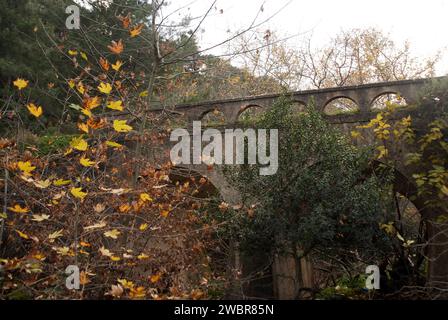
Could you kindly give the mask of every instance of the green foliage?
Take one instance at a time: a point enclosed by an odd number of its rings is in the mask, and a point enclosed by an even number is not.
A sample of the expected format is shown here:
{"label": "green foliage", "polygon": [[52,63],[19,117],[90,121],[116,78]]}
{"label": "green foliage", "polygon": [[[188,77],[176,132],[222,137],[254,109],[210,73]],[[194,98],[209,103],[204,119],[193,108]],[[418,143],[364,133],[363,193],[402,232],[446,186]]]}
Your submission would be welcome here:
{"label": "green foliage", "polygon": [[386,209],[383,205],[387,197],[387,189],[381,185],[388,180],[383,180],[369,172],[369,153],[353,147],[342,134],[336,131],[326,123],[320,114],[310,107],[307,112],[294,117],[290,113],[290,103],[285,99],[280,99],[255,125],[259,128],[279,128],[279,168],[277,174],[270,176],[260,176],[258,165],[244,165],[234,170],[229,168],[228,175],[241,191],[246,206],[255,205],[253,215],[238,212],[233,215],[230,230],[241,242],[242,246],[247,249],[280,250],[286,246],[299,249],[297,255],[303,255],[313,250],[334,255],[353,255],[354,250],[361,250],[361,255],[371,260],[370,252],[375,251],[377,258],[379,250],[388,248],[384,233],[379,229],[379,225],[385,218]]}

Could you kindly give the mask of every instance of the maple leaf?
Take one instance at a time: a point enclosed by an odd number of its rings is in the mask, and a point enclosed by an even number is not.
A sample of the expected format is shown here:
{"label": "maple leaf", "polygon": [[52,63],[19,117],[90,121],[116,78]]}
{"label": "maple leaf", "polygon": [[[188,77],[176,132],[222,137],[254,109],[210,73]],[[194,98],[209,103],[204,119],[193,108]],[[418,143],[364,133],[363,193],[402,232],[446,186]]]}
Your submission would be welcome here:
{"label": "maple leaf", "polygon": [[106,232],[104,232],[104,236],[109,237],[113,239],[117,239],[118,237],[118,236],[122,233],[117,230],[118,229],[114,229]]}
{"label": "maple leaf", "polygon": [[113,285],[112,284],[111,289],[109,292],[105,293],[114,297],[117,298],[121,297],[124,291],[122,286],[118,284],[119,285]]}
{"label": "maple leaf", "polygon": [[112,86],[108,83],[101,82],[99,86],[97,87],[99,91],[105,94],[109,94],[111,92],[112,88]]}
{"label": "maple leaf", "polygon": [[118,148],[122,147],[122,145],[116,142],[110,141],[106,141],[106,145],[111,147]]}
{"label": "maple leaf", "polygon": [[113,40],[111,45],[108,45],[109,50],[113,53],[115,54],[119,54],[123,51],[124,47],[121,38],[118,42],[114,41]]}
{"label": "maple leaf", "polygon": [[121,21],[124,28],[127,29],[128,29],[131,22],[130,13],[128,13],[126,17],[122,17],[121,15],[118,17]]}
{"label": "maple leaf", "polygon": [[119,71],[119,70],[123,64],[120,60],[117,60],[115,64],[112,64],[112,69],[116,70],[114,71]]}
{"label": "maple leaf", "polygon": [[48,235],[48,237],[47,237],[50,241],[50,243],[54,242],[54,240],[56,240],[58,238],[63,236],[63,229],[61,229],[59,230],[54,232]]}
{"label": "maple leaf", "polygon": [[71,183],[71,181],[69,180],[58,179],[58,180],[53,181],[53,184],[56,186],[63,186]]}
{"label": "maple leaf", "polygon": [[88,278],[88,274],[85,271],[81,271],[80,274],[79,282],[81,285],[85,285],[91,282]]}
{"label": "maple leaf", "polygon": [[122,101],[120,100],[116,100],[118,101],[112,101],[108,102],[107,107],[113,110],[123,111]]}
{"label": "maple leaf", "polygon": [[150,194],[145,193],[141,193],[140,195],[140,199],[145,202],[145,201],[149,201],[150,202],[154,200],[148,195]]}
{"label": "maple leaf", "polygon": [[88,109],[83,108],[82,107],[81,112],[90,118],[92,117],[92,112]]}
{"label": "maple leaf", "polygon": [[26,234],[18,230],[15,230],[20,237],[24,239],[29,239],[29,236]]}
{"label": "maple leaf", "polygon": [[141,32],[143,27],[143,24],[139,24],[141,25],[136,26],[129,30],[129,31],[131,38],[138,36]]}
{"label": "maple leaf", "polygon": [[30,161],[26,161],[26,162],[19,161],[17,164],[19,169],[27,176],[31,174],[31,172],[37,167],[32,166]]}
{"label": "maple leaf", "polygon": [[81,136],[79,137],[73,138],[70,143],[70,145],[71,147],[80,151],[86,151],[88,147],[88,143]]}
{"label": "maple leaf", "polygon": [[144,231],[148,228],[148,224],[146,223],[144,223],[140,225],[139,228],[140,231]]}
{"label": "maple leaf", "polygon": [[121,285],[126,289],[130,289],[134,288],[134,283],[131,281],[129,281],[125,279],[117,279],[117,282]]}
{"label": "maple leaf", "polygon": [[44,214],[40,215],[32,215],[32,219],[31,219],[32,221],[41,222],[49,219],[50,217],[50,215],[47,215]]}
{"label": "maple leaf", "polygon": [[31,103],[30,102],[27,106],[27,108],[31,114],[37,118],[41,116],[43,112],[43,110],[41,106],[36,106],[35,104]]}
{"label": "maple leaf", "polygon": [[130,289],[130,291],[129,296],[134,299],[140,299],[145,297],[146,295],[146,291],[144,287],[140,286],[139,287]]}
{"label": "maple leaf", "polygon": [[48,188],[51,184],[51,181],[48,179],[44,180],[46,181],[38,180],[33,182],[34,185],[39,188],[44,189]]}
{"label": "maple leaf", "polygon": [[108,249],[107,250],[104,246],[99,249],[100,253],[104,256],[110,257],[112,256],[112,252]]}
{"label": "maple leaf", "polygon": [[142,91],[139,95],[139,97],[147,97],[148,95],[148,91],[146,90],[144,91]]}
{"label": "maple leaf", "polygon": [[68,50],[68,54],[72,56],[75,56],[79,53],[75,50]]}
{"label": "maple leaf", "polygon": [[75,87],[75,83],[73,79],[70,79],[68,82],[70,88],[73,89]]}
{"label": "maple leaf", "polygon": [[76,86],[76,89],[82,94],[86,93],[85,92],[85,89],[82,83],[83,82],[79,82]]}
{"label": "maple leaf", "polygon": [[155,283],[159,281],[161,277],[161,275],[162,274],[158,273],[154,275],[153,274],[150,278],[150,282],[152,283]]}
{"label": "maple leaf", "polygon": [[130,126],[126,124],[127,120],[114,120],[113,125],[114,129],[118,132],[128,132],[132,130],[133,128]]}
{"label": "maple leaf", "polygon": [[9,210],[16,213],[25,213],[29,211],[29,210],[26,206],[22,208],[19,204],[15,204],[14,207],[8,207]]}
{"label": "maple leaf", "polygon": [[136,257],[140,260],[144,260],[149,258],[149,256],[143,253],[142,253]]}
{"label": "maple leaf", "polygon": [[82,157],[81,157],[79,161],[81,165],[86,166],[84,167],[89,167],[94,165],[95,163],[95,162],[90,160],[90,159],[84,157],[84,156]]}
{"label": "maple leaf", "polygon": [[76,188],[72,187],[70,191],[73,196],[77,198],[83,199],[85,198],[87,194],[86,192],[81,192],[82,188]]}
{"label": "maple leaf", "polygon": [[100,57],[99,61],[102,68],[106,71],[108,71],[110,67],[110,65],[107,59],[106,59],[102,57]]}
{"label": "maple leaf", "polygon": [[90,110],[95,108],[101,105],[101,98],[97,97],[99,96],[93,96],[95,97],[91,97],[84,99],[83,103],[84,107],[85,108]]}
{"label": "maple leaf", "polygon": [[26,87],[27,87],[28,83],[28,81],[21,78],[17,78],[13,83],[15,87],[16,86],[19,90],[21,90]]}
{"label": "maple leaf", "polygon": [[85,60],[88,61],[87,55],[83,52],[80,52],[81,57]]}
{"label": "maple leaf", "polygon": [[89,133],[89,128],[87,124],[85,123],[78,123],[77,125],[80,130],[86,133]]}

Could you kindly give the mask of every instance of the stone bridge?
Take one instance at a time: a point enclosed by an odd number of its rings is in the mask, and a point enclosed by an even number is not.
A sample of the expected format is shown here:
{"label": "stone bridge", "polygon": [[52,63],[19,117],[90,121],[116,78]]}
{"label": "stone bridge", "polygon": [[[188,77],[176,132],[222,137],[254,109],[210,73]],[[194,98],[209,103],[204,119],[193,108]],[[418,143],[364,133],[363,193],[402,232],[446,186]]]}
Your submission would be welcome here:
{"label": "stone bridge", "polygon": [[[397,113],[397,117],[411,115],[415,129],[426,127],[435,117],[431,115],[432,111],[436,111],[436,104],[425,104],[430,106],[423,110],[417,107],[422,89],[432,81],[442,79],[440,78],[396,81],[352,86],[293,92],[282,94],[273,94],[222,100],[208,101],[192,104],[182,104],[169,109],[158,109],[153,112],[167,112],[176,117],[185,121],[191,126],[193,120],[203,120],[208,113],[218,113],[222,115],[223,122],[219,128],[235,128],[238,124],[240,115],[251,107],[259,111],[267,110],[281,96],[287,96],[297,105],[306,105],[312,102],[315,108],[324,114],[328,121],[347,134],[358,125],[368,122],[374,117],[377,111],[372,108],[379,97],[395,94],[404,99],[407,106],[400,109]],[[448,282],[448,239],[447,232],[443,232],[437,227],[428,222],[428,239],[429,243],[427,255],[429,255],[428,284],[436,286],[442,282]],[[407,197],[415,196],[414,204],[423,218],[430,222],[439,214],[428,210],[425,205],[425,199],[421,199],[417,196],[416,189],[407,167],[402,162],[398,161],[396,169],[396,191]],[[209,170],[205,164],[181,167],[183,174],[190,170],[190,174],[205,176],[219,191],[224,200],[229,203],[237,203],[240,199],[238,193],[229,185],[219,169]],[[329,115],[325,110],[334,101],[342,98],[350,100],[358,107],[354,112]],[[284,273],[293,272],[288,276],[293,276],[297,272],[293,271],[289,260],[280,264],[278,260],[273,264]],[[276,296],[286,298],[294,296],[294,293],[279,293],[282,280],[278,278],[274,282],[274,288],[277,287]],[[373,142],[373,133],[366,132],[364,138],[360,144],[368,144]],[[176,142],[168,142],[165,146],[165,157],[170,147]],[[443,245],[431,245],[433,241],[445,244]],[[310,268],[304,264],[301,269],[306,270]],[[303,279],[302,284],[310,280]]]}

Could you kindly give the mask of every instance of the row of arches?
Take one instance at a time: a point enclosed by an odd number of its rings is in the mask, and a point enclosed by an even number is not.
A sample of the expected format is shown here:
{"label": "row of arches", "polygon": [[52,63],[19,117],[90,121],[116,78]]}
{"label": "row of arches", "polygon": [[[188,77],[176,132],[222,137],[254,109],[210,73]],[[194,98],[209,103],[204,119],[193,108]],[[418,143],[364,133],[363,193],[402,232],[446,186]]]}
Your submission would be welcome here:
{"label": "row of arches", "polygon": [[[324,114],[329,115],[352,114],[360,112],[360,107],[352,98],[344,96],[339,96],[333,98],[326,102],[322,110]],[[400,107],[406,107],[408,104],[405,98],[402,97],[399,93],[393,92],[387,92],[375,97],[370,103],[370,110],[374,112],[384,110],[388,104],[393,104]],[[262,113],[264,109],[262,106],[255,104],[250,104],[241,107],[238,114],[237,119],[238,122],[243,122],[252,120]],[[217,109],[213,109],[201,114],[200,119],[205,125],[222,125],[228,122],[223,112]],[[295,101],[292,107],[292,111],[297,113],[302,112],[306,109],[306,102]]]}

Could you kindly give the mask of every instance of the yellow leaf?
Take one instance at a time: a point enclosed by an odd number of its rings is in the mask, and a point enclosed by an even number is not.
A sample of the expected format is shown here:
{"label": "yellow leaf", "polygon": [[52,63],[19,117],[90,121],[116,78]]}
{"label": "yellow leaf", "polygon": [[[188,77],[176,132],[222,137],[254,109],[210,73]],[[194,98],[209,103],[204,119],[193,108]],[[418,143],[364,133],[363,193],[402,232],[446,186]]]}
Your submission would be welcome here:
{"label": "yellow leaf", "polygon": [[82,94],[86,93],[85,92],[85,89],[82,83],[83,82],[79,82],[76,86],[76,89]]}
{"label": "yellow leaf", "polygon": [[18,164],[17,163],[19,169],[26,175],[30,175],[30,173],[37,167],[32,166],[29,160],[25,162],[19,161]]}
{"label": "yellow leaf", "polygon": [[161,274],[159,273],[156,274],[151,276],[150,279],[151,283],[155,283],[159,281],[161,277]]}
{"label": "yellow leaf", "polygon": [[119,70],[123,64],[124,63],[119,60],[117,60],[115,64],[112,64],[112,69],[116,70],[114,71],[119,71]]}
{"label": "yellow leaf", "polygon": [[122,233],[117,230],[118,229],[112,229],[114,230],[109,230],[111,231],[104,232],[104,236],[109,237],[115,239],[119,238],[117,237]]}
{"label": "yellow leaf", "polygon": [[86,166],[84,167],[89,167],[95,164],[95,162],[90,160],[91,159],[85,158],[84,156],[82,157],[81,157],[79,161],[81,165]]}
{"label": "yellow leaf", "polygon": [[70,79],[68,82],[70,88],[73,89],[75,87],[75,83],[73,79]]}
{"label": "yellow leaf", "polygon": [[113,125],[114,129],[118,132],[128,132],[132,130],[133,128],[130,126],[126,124],[127,120],[114,120]]}
{"label": "yellow leaf", "polygon": [[108,102],[107,107],[114,110],[123,111],[122,101],[120,100],[116,100],[118,101],[112,101]]}
{"label": "yellow leaf", "polygon": [[116,256],[112,256],[109,258],[113,261],[119,261],[122,259],[120,257]]}
{"label": "yellow leaf", "polygon": [[32,219],[31,219],[32,221],[41,222],[49,219],[50,217],[50,215],[47,215],[44,214],[40,215],[32,215]]}
{"label": "yellow leaf", "polygon": [[130,289],[134,288],[134,283],[131,281],[129,281],[125,279],[117,279],[117,282],[123,286],[123,288]]}
{"label": "yellow leaf", "polygon": [[144,97],[148,96],[148,91],[146,90],[144,91],[142,91],[139,95],[139,97]]}
{"label": "yellow leaf", "polygon": [[83,100],[85,108],[90,110],[95,108],[101,105],[101,98],[97,97],[99,96],[93,96],[95,97],[90,97]]}
{"label": "yellow leaf", "polygon": [[56,180],[52,183],[56,186],[63,186],[71,183],[71,181],[69,180],[57,179],[59,180]]}
{"label": "yellow leaf", "polygon": [[77,125],[80,130],[86,133],[89,133],[89,128],[87,124],[83,123],[78,123],[78,125]]}
{"label": "yellow leaf", "polygon": [[30,210],[26,207],[24,207],[22,208],[19,204],[15,204],[14,207],[8,207],[9,210],[16,213],[25,213],[29,211]]}
{"label": "yellow leaf", "polygon": [[43,112],[43,110],[41,106],[36,106],[35,104],[31,103],[30,102],[27,106],[27,108],[31,114],[37,118],[41,116]]}
{"label": "yellow leaf", "polygon": [[83,59],[87,61],[88,60],[87,56],[84,52],[80,52],[80,54]]}
{"label": "yellow leaf", "polygon": [[86,192],[81,192],[82,188],[71,188],[70,193],[71,191],[71,194],[77,198],[83,199],[85,198],[87,194]]}
{"label": "yellow leaf", "polygon": [[82,107],[81,112],[85,115],[89,117],[89,118],[92,117],[92,113],[89,109],[83,108]]}
{"label": "yellow leaf", "polygon": [[143,253],[142,253],[136,257],[140,260],[144,260],[149,258],[149,256]]}
{"label": "yellow leaf", "polygon": [[143,24],[139,24],[141,25],[136,26],[133,28],[129,30],[131,38],[138,36],[141,32],[143,27]]}
{"label": "yellow leaf", "polygon": [[384,147],[386,146],[379,146],[378,148],[377,146],[377,151],[378,149],[379,153],[377,157],[377,159],[380,159],[388,155],[388,150]]}
{"label": "yellow leaf", "polygon": [[128,212],[130,210],[131,206],[128,204],[123,204],[119,206],[119,211],[122,212]]}
{"label": "yellow leaf", "polygon": [[166,218],[168,216],[169,212],[168,210],[162,210],[161,213],[162,216]]}
{"label": "yellow leaf", "polygon": [[150,194],[145,193],[141,193],[140,195],[140,199],[143,201],[148,201],[150,202],[154,200],[148,195]]}
{"label": "yellow leaf", "polygon": [[78,54],[79,53],[75,50],[68,50],[68,54],[72,56],[74,56]]}
{"label": "yellow leaf", "polygon": [[70,143],[70,145],[71,147],[80,151],[86,151],[88,147],[88,143],[82,137],[73,138]]}
{"label": "yellow leaf", "polygon": [[351,131],[351,136],[352,138],[356,138],[360,136],[360,132],[358,131]]}
{"label": "yellow leaf", "polygon": [[140,231],[144,231],[148,228],[148,224],[146,223],[144,223],[140,225],[139,228]]}
{"label": "yellow leaf", "polygon": [[97,87],[99,91],[105,94],[109,94],[111,92],[112,88],[112,86],[108,83],[101,82],[99,86]]}
{"label": "yellow leaf", "polygon": [[27,87],[28,83],[28,81],[20,78],[18,78],[13,82],[14,86],[15,86],[20,90],[21,90],[26,87]]}
{"label": "yellow leaf", "polygon": [[28,239],[29,239],[29,236],[26,234],[18,230],[15,230],[21,238]]}
{"label": "yellow leaf", "polygon": [[118,143],[111,141],[106,141],[106,145],[111,147],[118,148],[122,147],[122,145]]}

